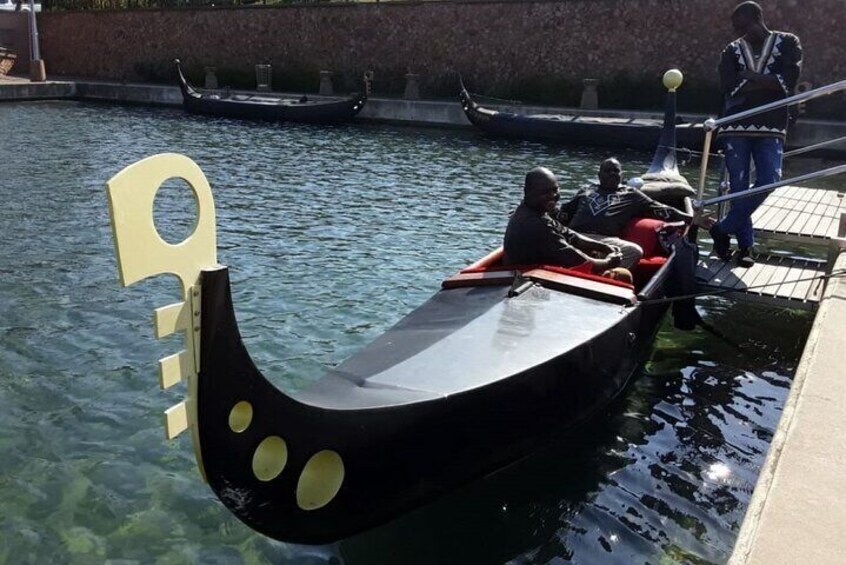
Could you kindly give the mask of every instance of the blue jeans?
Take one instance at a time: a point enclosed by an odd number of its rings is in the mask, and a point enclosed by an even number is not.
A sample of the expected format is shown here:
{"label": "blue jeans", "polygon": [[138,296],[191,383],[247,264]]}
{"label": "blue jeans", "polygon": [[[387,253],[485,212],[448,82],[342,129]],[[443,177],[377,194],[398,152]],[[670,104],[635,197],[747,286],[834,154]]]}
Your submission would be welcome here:
{"label": "blue jeans", "polygon": [[[756,180],[753,188],[780,181],[783,150],[783,139],[775,137],[754,137],[732,136],[724,138],[726,168],[729,176],[730,193],[733,194],[750,189],[750,159],[755,162]],[[748,249],[754,245],[754,235],[751,216],[769,194],[761,194],[731,201],[730,211],[718,225],[723,233],[736,235],[738,247]]]}

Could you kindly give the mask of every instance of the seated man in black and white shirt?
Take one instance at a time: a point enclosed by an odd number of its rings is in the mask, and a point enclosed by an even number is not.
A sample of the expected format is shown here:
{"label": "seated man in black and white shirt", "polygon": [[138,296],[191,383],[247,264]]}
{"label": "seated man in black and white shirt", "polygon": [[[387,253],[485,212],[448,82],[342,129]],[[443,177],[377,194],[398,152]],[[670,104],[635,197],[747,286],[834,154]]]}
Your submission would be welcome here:
{"label": "seated man in black and white shirt", "polygon": [[649,217],[672,222],[679,221],[690,222],[693,217],[674,208],[655,201],[637,189],[621,185],[622,169],[618,159],[611,158],[604,160],[599,169],[599,186],[582,189],[570,200],[561,206],[557,213],[557,220],[585,236],[619,248],[623,255],[621,266],[630,270],[642,257],[643,251],[638,244],[619,238],[632,218]]}

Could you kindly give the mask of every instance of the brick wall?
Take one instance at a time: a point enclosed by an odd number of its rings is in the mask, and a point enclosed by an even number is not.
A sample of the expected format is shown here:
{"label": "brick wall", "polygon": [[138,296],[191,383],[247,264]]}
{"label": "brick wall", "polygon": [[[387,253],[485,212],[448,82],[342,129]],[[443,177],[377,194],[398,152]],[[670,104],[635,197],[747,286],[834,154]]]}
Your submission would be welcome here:
{"label": "brick wall", "polygon": [[[255,63],[272,61],[278,87],[302,88],[304,80],[316,88],[318,69],[334,70],[340,83],[347,85],[365,69],[375,70],[375,91],[400,92],[404,72],[421,73],[421,91],[431,96],[454,92],[459,71],[475,91],[505,96],[545,93],[560,97],[562,103],[577,103],[580,79],[591,76],[602,80],[600,94],[612,105],[642,106],[635,97],[622,95],[628,87],[637,91],[643,84],[656,84],[663,70],[677,66],[686,73],[688,98],[704,93],[713,98],[718,54],[733,35],[728,17],[737,0],[566,0],[510,2],[412,2],[120,12],[61,12],[41,14],[42,54],[50,74],[113,80],[153,79],[177,55],[195,69],[210,65],[249,77]],[[798,33],[805,49],[804,79],[819,85],[846,77],[846,38],[840,29],[844,0],[761,0],[769,27]]]}
{"label": "brick wall", "polygon": [[27,74],[29,71],[29,52],[27,18],[26,14],[11,12],[0,12],[0,47],[6,48],[17,56],[14,66],[11,71],[14,74]]}

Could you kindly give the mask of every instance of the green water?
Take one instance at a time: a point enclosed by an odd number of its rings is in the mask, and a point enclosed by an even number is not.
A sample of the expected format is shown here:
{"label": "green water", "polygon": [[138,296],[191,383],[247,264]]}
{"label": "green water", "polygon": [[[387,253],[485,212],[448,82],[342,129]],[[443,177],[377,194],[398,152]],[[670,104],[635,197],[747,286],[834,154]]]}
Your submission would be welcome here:
{"label": "green water", "polygon": [[[211,182],[217,204],[219,261],[230,266],[239,323],[252,356],[268,377],[285,390],[299,388],[370,341],[437,290],[441,279],[494,248],[519,197],[523,173],[544,164],[559,174],[563,190],[571,190],[594,173],[605,152],[486,140],[473,132],[350,126],[330,128],[283,127],[187,117],[181,110],[140,109],[70,103],[0,104],[0,536],[1,563],[562,563],[720,563],[728,558],[781,410],[811,319],[810,315],[708,299],[700,303],[701,314],[730,338],[732,344],[704,332],[680,333],[664,324],[652,357],[626,394],[601,417],[527,459],[374,530],[326,547],[306,547],[276,542],[252,532],[228,513],[199,478],[188,437],[169,442],[163,438],[162,412],[185,393],[159,390],[156,361],[180,349],[178,339],[154,340],[151,310],[176,300],[175,281],[162,279],[119,288],[104,189],[105,181],[129,163],[158,152],[175,151],[197,160]],[[175,241],[189,229],[191,204],[184,186],[167,183],[155,209],[162,233]],[[624,167],[633,173],[645,170],[650,155],[623,152]]]}

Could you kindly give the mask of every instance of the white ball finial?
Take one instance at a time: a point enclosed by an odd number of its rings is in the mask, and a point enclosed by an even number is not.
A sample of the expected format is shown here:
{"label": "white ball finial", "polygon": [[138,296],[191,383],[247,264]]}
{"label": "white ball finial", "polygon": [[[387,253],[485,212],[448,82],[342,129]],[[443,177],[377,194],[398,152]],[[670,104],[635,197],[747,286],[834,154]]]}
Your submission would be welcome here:
{"label": "white ball finial", "polygon": [[670,69],[664,73],[663,78],[663,85],[671,92],[676,91],[681,85],[683,81],[683,74],[677,69]]}

